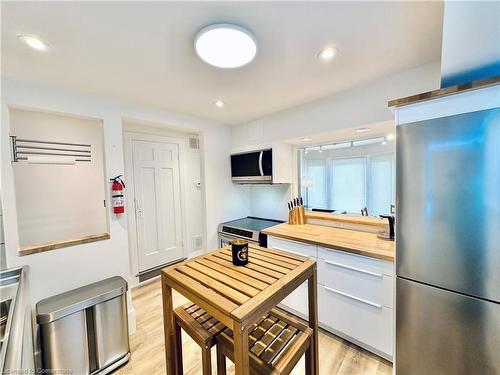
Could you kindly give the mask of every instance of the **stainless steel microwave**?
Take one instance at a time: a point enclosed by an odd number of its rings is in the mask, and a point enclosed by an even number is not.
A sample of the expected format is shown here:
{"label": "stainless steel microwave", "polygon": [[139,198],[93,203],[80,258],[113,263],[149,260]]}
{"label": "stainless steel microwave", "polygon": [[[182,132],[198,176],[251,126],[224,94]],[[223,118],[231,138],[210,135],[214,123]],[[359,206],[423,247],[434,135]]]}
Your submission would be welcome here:
{"label": "stainless steel microwave", "polygon": [[241,153],[231,155],[231,166],[232,182],[243,184],[258,183],[272,183],[272,148],[263,150]]}

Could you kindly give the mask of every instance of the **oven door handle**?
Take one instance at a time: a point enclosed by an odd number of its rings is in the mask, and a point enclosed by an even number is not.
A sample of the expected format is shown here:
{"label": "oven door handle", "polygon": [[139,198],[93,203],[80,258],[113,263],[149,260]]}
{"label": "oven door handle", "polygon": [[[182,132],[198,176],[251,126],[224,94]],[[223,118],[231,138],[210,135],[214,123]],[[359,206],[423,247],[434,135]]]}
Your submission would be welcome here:
{"label": "oven door handle", "polygon": [[238,236],[237,235],[229,236],[225,234],[219,234],[219,240],[223,240],[232,241],[236,239],[242,239],[246,240],[250,243],[253,243],[258,244],[258,241],[253,240],[246,237]]}

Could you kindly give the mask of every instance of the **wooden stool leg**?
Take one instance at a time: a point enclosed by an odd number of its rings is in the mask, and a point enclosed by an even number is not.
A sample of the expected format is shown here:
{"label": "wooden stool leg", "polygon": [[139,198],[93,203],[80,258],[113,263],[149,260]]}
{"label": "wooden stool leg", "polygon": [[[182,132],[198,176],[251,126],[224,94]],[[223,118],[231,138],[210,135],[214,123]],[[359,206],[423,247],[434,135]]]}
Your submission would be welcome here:
{"label": "wooden stool leg", "polygon": [[205,346],[201,347],[202,355],[202,374],[205,375],[211,375],[212,371],[211,370],[211,349],[209,345],[205,343]]}
{"label": "wooden stool leg", "polygon": [[177,371],[178,375],[182,375],[183,373],[183,364],[182,343],[182,331],[180,326],[176,321],[175,328],[175,343],[176,347],[177,365]]}
{"label": "wooden stool leg", "polygon": [[226,375],[226,358],[222,352],[220,346],[218,345],[216,345],[217,361],[217,375]]}

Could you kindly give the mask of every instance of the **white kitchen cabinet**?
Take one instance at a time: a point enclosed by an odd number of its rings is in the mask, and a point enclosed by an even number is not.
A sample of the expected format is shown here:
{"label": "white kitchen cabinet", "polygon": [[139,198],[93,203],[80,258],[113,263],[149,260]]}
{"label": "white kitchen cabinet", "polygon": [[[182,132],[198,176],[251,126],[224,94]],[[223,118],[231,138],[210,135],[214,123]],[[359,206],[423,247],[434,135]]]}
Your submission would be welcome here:
{"label": "white kitchen cabinet", "polygon": [[281,307],[290,312],[299,316],[304,319],[308,319],[308,282],[306,281],[298,287],[295,291],[290,294],[280,303],[280,307]]}
{"label": "white kitchen cabinet", "polygon": [[[320,284],[357,297],[377,305],[382,305],[389,308],[393,307],[394,280],[392,272],[392,262],[387,262],[380,260],[339,251],[329,250],[319,247],[318,270],[318,283]],[[383,263],[388,263],[389,268]]]}
{"label": "white kitchen cabinet", "polygon": [[274,142],[272,145],[273,178],[273,183],[285,183],[289,184],[293,182],[293,146],[290,144],[279,142]]}
{"label": "white kitchen cabinet", "polygon": [[[340,250],[332,249],[312,244],[269,236],[268,241],[269,247],[308,257],[317,261],[318,273],[318,305],[319,325],[323,328],[383,357],[391,361],[393,353],[393,318],[394,270],[393,262],[355,254]],[[306,319],[308,312],[308,294],[307,283],[305,283],[283,300],[279,306]]]}
{"label": "white kitchen cabinet", "polygon": [[332,249],[319,246],[318,249],[318,258],[319,258],[343,264],[350,267],[368,272],[387,275],[392,277],[394,274],[394,266],[393,262],[387,261],[366,256],[362,256],[345,251]]}
{"label": "white kitchen cabinet", "polygon": [[393,310],[381,305],[376,306],[353,295],[337,291],[336,289],[327,287],[323,285],[318,285],[318,298],[319,322],[322,327],[352,342],[388,359],[392,359],[393,347]]}
{"label": "white kitchen cabinet", "polygon": [[278,250],[286,251],[296,255],[301,256],[313,258],[317,258],[317,252],[318,246],[313,244],[309,244],[297,241],[289,240],[277,237],[269,236],[268,239],[268,247],[277,249]]}
{"label": "white kitchen cabinet", "polygon": [[[318,246],[316,245],[269,236],[268,239],[268,247],[284,251],[297,255],[311,258],[315,260],[317,259],[317,250]],[[280,303],[280,307],[281,307],[288,311],[298,315],[303,318],[308,318],[308,285],[306,281]]]}

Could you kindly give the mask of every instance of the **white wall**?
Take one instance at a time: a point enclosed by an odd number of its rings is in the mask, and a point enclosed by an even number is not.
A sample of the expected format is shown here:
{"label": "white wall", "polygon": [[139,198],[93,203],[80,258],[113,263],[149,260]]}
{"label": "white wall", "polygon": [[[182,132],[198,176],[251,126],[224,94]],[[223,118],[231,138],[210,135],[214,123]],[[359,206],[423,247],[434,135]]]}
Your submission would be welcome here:
{"label": "white wall", "polygon": [[[372,81],[357,87],[308,103],[273,114],[246,124],[234,126],[232,130],[232,150],[249,149],[253,145],[261,147],[274,141],[280,141],[349,128],[353,128],[394,119],[394,115],[386,105],[389,100],[395,99],[436,89],[440,84],[440,63],[436,62]],[[285,202],[290,198],[291,190],[278,185],[265,188],[253,188],[248,192],[241,193],[247,196],[253,209],[252,214],[256,216],[281,218],[286,211],[281,202]],[[270,211],[272,206],[260,203],[273,201],[279,203],[275,211]]]}
{"label": "white wall", "polygon": [[500,1],[445,1],[443,23],[443,33],[441,67],[441,86],[445,87],[500,75]]}
{"label": "white wall", "polygon": [[287,203],[290,199],[292,193],[290,184],[279,184],[275,185],[255,185],[250,187],[248,194],[251,204],[250,203],[251,208],[250,215],[253,216],[284,221],[288,220],[288,214]]}
{"label": "white wall", "polygon": [[[17,206],[19,246],[24,247],[80,238],[85,236],[102,234],[108,232],[107,211],[104,202],[108,185],[105,177],[104,164],[103,131],[101,121],[96,119],[57,115],[43,112],[11,108],[9,114],[11,132],[20,139],[90,144],[90,162],[77,162],[72,165],[60,165],[34,164],[24,161],[12,164],[15,182]],[[67,149],[82,149],[77,147],[61,147]],[[21,151],[34,151],[26,148]],[[34,144],[23,144],[29,146]]]}
{"label": "white wall", "polygon": [[111,239],[22,257],[16,255],[19,244],[16,211],[16,204],[8,139],[9,125],[8,106],[16,106],[96,118],[103,120],[106,173],[108,177],[124,173],[122,126],[123,118],[131,118],[178,128],[200,134],[202,160],[201,178],[204,182],[202,193],[202,210],[206,216],[203,227],[204,236],[207,240],[203,248],[211,249],[217,246],[217,226],[220,222],[247,215],[249,211],[248,198],[241,195],[230,180],[230,166],[228,146],[231,140],[230,130],[226,126],[185,115],[148,108],[93,95],[81,93],[41,83],[9,77],[2,77],[2,85],[1,184],[4,214],[7,266],[12,267],[26,264],[31,266],[31,294],[34,301],[111,276],[119,275],[133,283],[137,281],[130,276],[130,266],[128,250],[127,220],[125,215],[117,217],[108,211]]}

